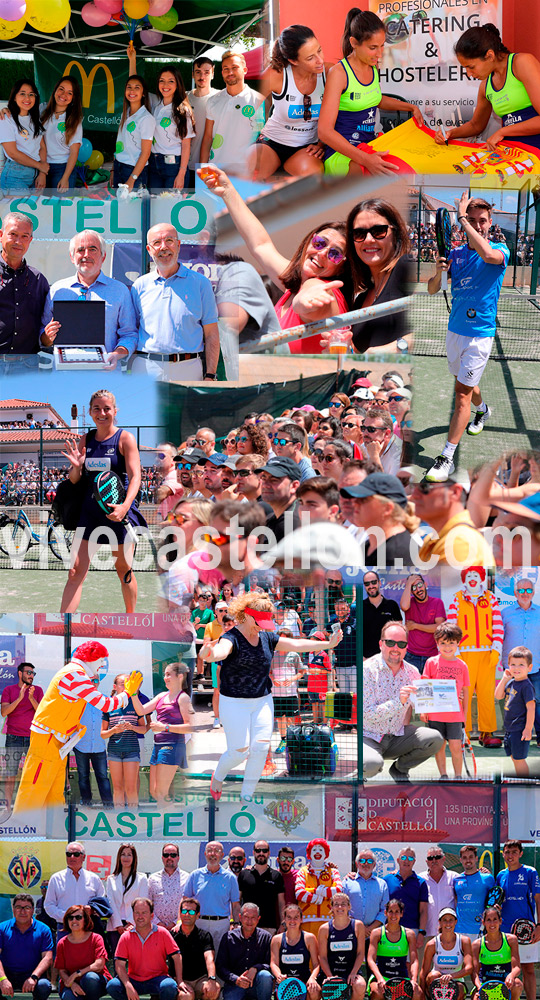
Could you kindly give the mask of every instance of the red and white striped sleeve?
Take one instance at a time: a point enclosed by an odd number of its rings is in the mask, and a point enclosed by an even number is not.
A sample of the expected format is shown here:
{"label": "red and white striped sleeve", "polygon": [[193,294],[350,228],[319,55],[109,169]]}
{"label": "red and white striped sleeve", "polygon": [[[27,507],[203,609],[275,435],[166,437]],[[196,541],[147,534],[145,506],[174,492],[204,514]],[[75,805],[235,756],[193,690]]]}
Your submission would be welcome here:
{"label": "red and white striped sleeve", "polygon": [[298,872],[296,877],[295,888],[296,898],[298,902],[307,903],[311,903],[314,893],[306,888],[306,878],[308,870],[307,866],[303,866]]}
{"label": "red and white striped sleeve", "polygon": [[342,892],[343,890],[342,880],[339,871],[335,865],[331,863],[330,866],[331,871],[333,880],[332,886],[326,890],[326,895],[329,900],[332,896],[339,892]]}
{"label": "red and white striped sleeve", "polygon": [[491,601],[492,607],[492,641],[501,643],[502,645],[504,638],[504,625],[502,617],[501,608],[498,600],[492,595]]}
{"label": "red and white striped sleeve", "polygon": [[58,687],[59,694],[67,700],[73,702],[81,699],[92,705],[101,711],[110,711],[123,706],[127,703],[127,696],[123,691],[121,694],[108,697],[104,695],[98,690],[84,672],[73,670],[63,676],[60,681]]}
{"label": "red and white striped sleeve", "polygon": [[449,606],[447,616],[447,621],[457,622],[458,616],[458,594],[456,593],[454,597]]}

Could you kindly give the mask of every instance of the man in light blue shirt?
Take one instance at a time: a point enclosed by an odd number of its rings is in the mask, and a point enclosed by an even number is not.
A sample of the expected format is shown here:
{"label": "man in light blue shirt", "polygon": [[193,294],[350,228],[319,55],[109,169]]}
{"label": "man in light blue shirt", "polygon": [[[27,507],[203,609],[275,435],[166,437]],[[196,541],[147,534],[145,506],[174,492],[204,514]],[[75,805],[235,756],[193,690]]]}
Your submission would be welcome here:
{"label": "man in light blue shirt", "polygon": [[70,257],[77,271],[73,277],[61,279],[53,284],[46,299],[42,317],[42,333],[47,334],[47,344],[55,341],[61,324],[53,318],[53,301],[105,301],[105,348],[108,353],[109,365],[114,368],[119,360],[127,358],[134,351],[137,344],[137,323],[129,289],[123,283],[104,274],[102,268],[106,255],[106,243],[96,231],[84,230],[70,240]]}
{"label": "man in light blue shirt", "polygon": [[387,883],[375,874],[376,859],[372,849],[359,847],[356,857],[357,875],[350,873],[343,881],[343,892],[349,896],[350,902],[350,914],[353,919],[361,920],[364,924],[367,938],[371,931],[385,922],[385,907],[389,900],[389,892]]}
{"label": "man in light blue shirt", "polygon": [[203,377],[203,355],[206,363],[204,379],[215,380],[219,355],[218,313],[211,282],[203,275],[186,267],[178,261],[180,242],[177,232],[171,224],[163,223],[150,228],[147,235],[147,249],[156,266],[155,270],[137,279],[131,289],[132,298],[139,325],[139,336],[136,354],[132,366],[133,372],[145,372],[161,379],[180,379],[184,381],[201,381]]}
{"label": "man in light blue shirt", "polygon": [[81,804],[85,806],[92,806],[92,792],[90,780],[90,763],[93,768],[103,806],[112,809],[113,801],[110,782],[107,773],[106,741],[101,737],[102,713],[91,704],[87,704],[81,719],[81,724],[86,727],[86,732],[74,749],[76,760]]}
{"label": "man in light blue shirt", "polygon": [[514,592],[517,604],[502,608],[501,614],[504,626],[504,638],[501,662],[501,666],[506,670],[508,663],[508,654],[515,646],[525,646],[531,651],[533,659],[529,677],[534,688],[536,701],[535,714],[535,727],[537,743],[540,743],[540,606],[533,604],[534,592],[534,583],[526,578],[516,579],[514,586]]}
{"label": "man in light blue shirt", "polygon": [[223,845],[218,842],[209,842],[205,849],[206,865],[193,871],[190,875],[183,890],[183,896],[196,898],[201,908],[197,925],[211,934],[214,944],[214,951],[217,952],[221,938],[229,929],[231,913],[234,921],[238,922],[240,907],[240,892],[237,878],[230,869],[220,867],[224,857]]}

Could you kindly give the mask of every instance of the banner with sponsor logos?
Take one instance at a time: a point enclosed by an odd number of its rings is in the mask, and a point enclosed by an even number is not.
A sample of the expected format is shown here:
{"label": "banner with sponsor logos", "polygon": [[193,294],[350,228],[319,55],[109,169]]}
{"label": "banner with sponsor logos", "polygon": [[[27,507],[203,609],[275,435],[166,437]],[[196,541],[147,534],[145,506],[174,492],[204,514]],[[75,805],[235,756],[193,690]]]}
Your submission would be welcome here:
{"label": "banner with sponsor logos", "polygon": [[[442,787],[434,784],[412,784],[405,789],[389,785],[368,785],[358,792],[358,841],[372,846],[379,841],[422,842],[445,842],[458,840],[475,843],[492,843],[494,838],[494,792],[491,784]],[[328,788],[326,792],[326,838],[334,840],[350,840],[352,833],[352,798],[347,789]],[[498,820],[501,824],[501,841],[507,838],[508,828],[507,792],[502,788],[502,812]]]}
{"label": "banner with sponsor logos", "polygon": [[80,85],[84,117],[83,125],[87,130],[117,132],[122,113],[125,85],[128,74],[126,59],[90,59],[82,57],[73,58],[68,51],[63,55],[45,51],[35,50],[34,57],[35,79],[42,101],[48,101],[60,77],[72,75]]}
{"label": "banner with sponsor logos", "polygon": [[7,687],[18,682],[17,666],[25,660],[25,638],[21,635],[0,635],[0,693]]}

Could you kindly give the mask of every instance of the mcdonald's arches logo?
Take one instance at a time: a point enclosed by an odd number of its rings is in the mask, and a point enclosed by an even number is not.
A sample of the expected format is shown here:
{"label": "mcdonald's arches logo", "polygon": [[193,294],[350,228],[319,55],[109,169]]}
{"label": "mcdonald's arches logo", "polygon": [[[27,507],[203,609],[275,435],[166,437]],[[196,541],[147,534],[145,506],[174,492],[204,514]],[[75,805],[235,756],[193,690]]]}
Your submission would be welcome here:
{"label": "mcdonald's arches logo", "polygon": [[80,73],[82,84],[82,101],[83,107],[90,108],[90,100],[93,83],[98,70],[103,70],[107,84],[107,105],[106,109],[108,114],[113,114],[115,107],[114,80],[110,69],[104,62],[96,62],[88,74],[78,60],[71,60],[67,65],[62,76],[68,76],[72,72],[72,68],[76,67]]}

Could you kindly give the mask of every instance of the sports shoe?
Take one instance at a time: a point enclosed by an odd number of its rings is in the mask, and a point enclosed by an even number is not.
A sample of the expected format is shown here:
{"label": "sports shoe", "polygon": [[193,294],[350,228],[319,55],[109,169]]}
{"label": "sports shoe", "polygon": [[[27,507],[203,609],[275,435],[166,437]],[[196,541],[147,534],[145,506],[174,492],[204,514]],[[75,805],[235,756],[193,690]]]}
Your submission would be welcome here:
{"label": "sports shoe", "polygon": [[262,777],[267,777],[273,775],[277,771],[277,767],[272,760],[267,759],[265,766],[262,773]]}
{"label": "sports shoe", "polygon": [[450,475],[454,474],[455,468],[453,460],[443,455],[440,455],[436,457],[433,465],[426,474],[425,478],[427,482],[441,483],[446,481]]}
{"label": "sports shoe", "polygon": [[282,754],[285,752],[286,748],[286,741],[283,737],[280,741],[279,745],[277,747],[274,752],[276,754]]}
{"label": "sports shoe", "polygon": [[221,727],[221,724],[219,718],[216,717],[213,722],[212,727],[212,729],[217,729]]}
{"label": "sports shoe", "polygon": [[476,411],[475,416],[467,428],[467,434],[475,436],[481,433],[484,427],[485,422],[491,417],[492,413],[491,409],[488,407],[485,413],[479,410]]}

